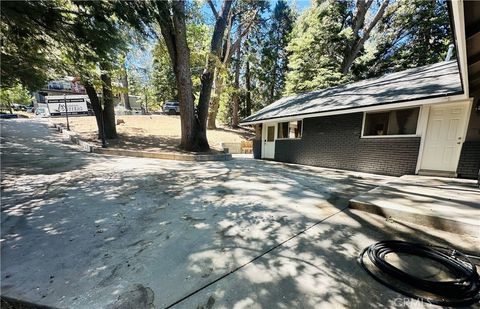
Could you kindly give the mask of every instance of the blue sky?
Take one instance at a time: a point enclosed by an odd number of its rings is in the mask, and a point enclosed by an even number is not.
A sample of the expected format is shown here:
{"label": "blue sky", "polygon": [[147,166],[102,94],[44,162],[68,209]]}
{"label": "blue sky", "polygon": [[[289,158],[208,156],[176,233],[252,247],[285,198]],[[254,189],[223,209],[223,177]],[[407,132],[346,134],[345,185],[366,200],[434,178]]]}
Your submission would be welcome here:
{"label": "blue sky", "polygon": [[[288,3],[292,3],[296,5],[296,7],[299,12],[303,12],[303,11],[311,6],[311,4],[312,0],[300,0],[296,1],[288,1]],[[276,2],[275,0],[274,2]]]}

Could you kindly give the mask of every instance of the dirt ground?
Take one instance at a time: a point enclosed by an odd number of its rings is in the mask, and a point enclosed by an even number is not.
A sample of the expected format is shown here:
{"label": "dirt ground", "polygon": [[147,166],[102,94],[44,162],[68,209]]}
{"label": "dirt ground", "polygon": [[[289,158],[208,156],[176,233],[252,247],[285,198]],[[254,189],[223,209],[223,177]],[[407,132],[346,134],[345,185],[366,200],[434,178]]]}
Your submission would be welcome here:
{"label": "dirt ground", "polygon": [[[109,140],[109,146],[113,148],[130,149],[152,151],[179,151],[178,146],[180,142],[181,131],[180,122],[180,117],[173,115],[127,115],[116,117],[117,121],[122,119],[124,123],[117,125],[117,131],[119,135],[119,140]],[[210,146],[214,151],[221,151],[221,142],[239,142],[252,139],[254,136],[254,131],[243,128],[234,129],[227,127],[220,127],[215,130],[208,130],[207,135]],[[87,140],[93,143],[100,144],[96,136],[97,128],[94,116],[83,116],[81,117],[70,117],[69,119],[71,130],[82,135]],[[51,118],[54,123],[67,125],[65,117]]]}

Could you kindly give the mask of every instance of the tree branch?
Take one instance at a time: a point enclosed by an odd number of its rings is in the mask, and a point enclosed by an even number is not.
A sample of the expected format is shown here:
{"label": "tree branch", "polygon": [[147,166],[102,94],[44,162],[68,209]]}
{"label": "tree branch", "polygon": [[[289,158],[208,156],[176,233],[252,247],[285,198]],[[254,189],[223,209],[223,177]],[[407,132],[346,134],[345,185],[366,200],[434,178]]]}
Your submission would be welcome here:
{"label": "tree branch", "polygon": [[233,44],[231,46],[229,55],[228,53],[226,59],[229,60],[233,54],[232,51],[236,50],[241,43],[242,38],[247,34],[249,33],[251,27],[254,23],[258,14],[259,10],[258,8],[254,13],[252,17],[244,29],[239,35]]}
{"label": "tree branch", "polygon": [[158,23],[160,26],[162,36],[166,44],[170,57],[173,66],[175,67],[176,59],[175,36],[173,22],[171,18],[170,12],[170,8],[168,2],[164,1],[156,1],[157,11],[156,18]]}
{"label": "tree branch", "polygon": [[219,17],[219,15],[212,1],[213,0],[207,0],[207,2],[209,5],[211,9],[213,14],[214,14],[215,18],[218,19]]}
{"label": "tree branch", "polygon": [[227,27],[226,31],[225,40],[224,52],[221,59],[223,64],[225,65],[229,57],[227,56],[230,54],[231,46],[230,35],[231,37],[231,32],[233,24],[234,14],[233,15],[231,10],[230,13],[228,17]]}
{"label": "tree branch", "polygon": [[389,3],[389,0],[384,0],[381,5],[373,19],[367,27],[363,31],[363,36],[356,41],[353,45],[349,53],[345,55],[344,59],[342,63],[341,72],[344,74],[348,73],[357,55],[369,37],[372,30],[383,16],[387,7]]}
{"label": "tree branch", "polygon": [[384,14],[387,7],[389,3],[389,0],[384,0],[381,6],[378,10],[375,16],[370,24],[364,31],[364,35],[361,40],[362,41],[363,39],[363,43],[368,39],[372,30],[376,25],[380,19],[381,19]]}

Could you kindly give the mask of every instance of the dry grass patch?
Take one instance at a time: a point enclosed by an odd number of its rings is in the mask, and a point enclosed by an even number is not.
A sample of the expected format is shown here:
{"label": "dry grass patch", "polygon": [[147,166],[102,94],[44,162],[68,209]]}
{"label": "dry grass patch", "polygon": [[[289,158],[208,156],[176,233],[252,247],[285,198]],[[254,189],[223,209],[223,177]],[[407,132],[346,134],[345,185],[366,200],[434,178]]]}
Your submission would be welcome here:
{"label": "dry grass patch", "polygon": [[[115,117],[118,121],[120,119],[125,122],[117,125],[117,131],[119,135],[119,139],[108,141],[109,147],[114,148],[151,151],[181,151],[178,147],[181,135],[180,120],[180,116],[160,115],[127,115]],[[208,140],[213,152],[221,150],[220,144],[223,142],[240,142],[243,140],[251,140],[254,136],[253,130],[246,129],[242,128],[234,129],[227,127],[220,127],[215,130],[208,130],[207,133]],[[83,116],[81,117],[69,117],[70,126],[72,131],[78,133],[87,141],[100,145],[100,143],[96,137],[97,128],[94,116]],[[59,118],[52,118],[52,121],[56,123],[66,125],[66,120],[64,116]]]}

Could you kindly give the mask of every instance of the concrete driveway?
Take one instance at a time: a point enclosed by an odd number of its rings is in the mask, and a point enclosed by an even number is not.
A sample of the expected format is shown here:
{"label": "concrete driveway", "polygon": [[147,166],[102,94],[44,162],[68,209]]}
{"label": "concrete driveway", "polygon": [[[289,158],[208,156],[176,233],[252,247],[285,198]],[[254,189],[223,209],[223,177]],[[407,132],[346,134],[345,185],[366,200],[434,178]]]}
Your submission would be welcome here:
{"label": "concrete driveway", "polygon": [[416,226],[385,222],[382,218],[345,208],[349,199],[376,186],[389,178],[384,176],[253,160],[195,163],[96,155],[80,152],[40,120],[2,120],[2,158],[1,283],[2,295],[48,306],[76,308],[245,308],[329,308],[333,306],[355,308],[396,307],[402,296],[385,288],[366,275],[356,262],[357,255],[365,246],[382,239],[411,239],[478,251],[478,239],[471,239]]}

